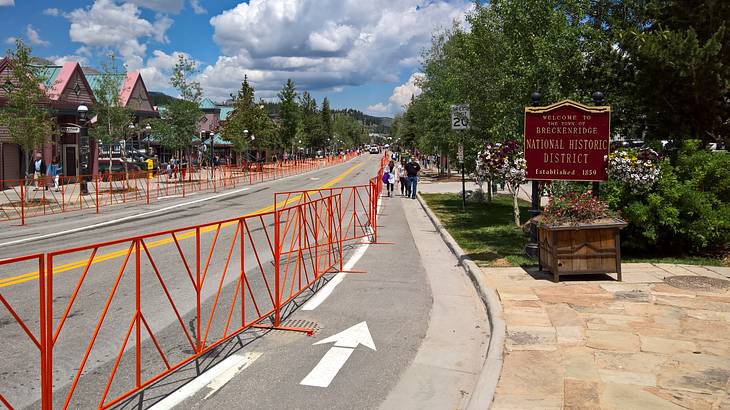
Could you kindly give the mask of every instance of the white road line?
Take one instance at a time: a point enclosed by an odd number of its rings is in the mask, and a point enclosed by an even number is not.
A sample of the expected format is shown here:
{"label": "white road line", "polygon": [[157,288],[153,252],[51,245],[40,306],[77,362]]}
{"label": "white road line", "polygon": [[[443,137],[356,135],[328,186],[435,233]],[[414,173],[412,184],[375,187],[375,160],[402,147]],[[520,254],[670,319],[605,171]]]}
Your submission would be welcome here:
{"label": "white road line", "polygon": [[[341,272],[336,275],[323,287],[318,291],[300,308],[305,311],[310,311],[315,309],[329,297],[337,286],[344,280],[347,273],[345,272]],[[343,267],[343,270],[351,270],[354,266],[362,257],[369,247],[369,243],[365,242],[359,247]],[[379,199],[376,213],[377,211],[379,213],[383,201]],[[371,234],[372,230],[373,229],[369,228]]]}
{"label": "white road line", "polygon": [[328,387],[331,382],[349,358],[355,349],[336,347],[332,347],[312,370],[299,384],[304,385],[318,387]]}
{"label": "white road line", "polygon": [[244,354],[247,355],[249,360],[243,362],[226,370],[221,374],[212,380],[207,386],[210,389],[204,398],[204,400],[209,398],[211,396],[241,372],[249,366],[262,355],[262,353],[256,352],[248,352]]}
{"label": "white road line", "polygon": [[225,359],[212,368],[188,383],[151,407],[150,410],[166,410],[171,409],[194,395],[199,391],[205,387],[213,388],[216,391],[235,376],[249,366],[263,354],[251,351],[246,353],[233,355]]}
{"label": "white road line", "polygon": [[90,225],[76,228],[64,231],[56,232],[48,234],[25,238],[0,244],[0,247],[4,246],[13,245],[29,242],[56,237],[87,230],[105,226],[117,224],[124,221],[131,220],[167,211],[174,209],[231,195],[245,191],[250,189],[250,187],[240,189],[220,194],[170,206],[163,208],[139,214],[136,214],[112,220]]}

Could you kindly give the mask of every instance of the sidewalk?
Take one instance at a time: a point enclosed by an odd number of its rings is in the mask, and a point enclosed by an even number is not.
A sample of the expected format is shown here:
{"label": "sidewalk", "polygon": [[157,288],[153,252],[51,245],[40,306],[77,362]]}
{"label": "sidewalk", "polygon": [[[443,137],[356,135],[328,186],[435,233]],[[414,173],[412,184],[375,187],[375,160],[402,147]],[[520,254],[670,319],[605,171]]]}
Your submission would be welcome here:
{"label": "sidewalk", "polygon": [[[590,275],[569,277],[555,284],[548,273],[538,272],[536,267],[478,268],[467,263],[468,258],[460,263],[475,273],[483,288],[497,291],[502,312],[497,312],[495,319],[505,321],[504,360],[492,407],[498,409],[655,409],[681,408],[702,409],[730,409],[730,267],[640,263],[622,265],[624,282],[618,282],[608,276]],[[461,183],[448,182],[418,185],[421,192],[459,192]],[[442,236],[458,254],[459,248],[449,235]]]}
{"label": "sidewalk", "polygon": [[547,274],[521,268],[481,268],[486,281],[496,289],[503,304],[507,329],[504,365],[493,405],[493,409],[556,408],[597,408],[648,409],[661,408],[730,409],[730,280],[730,268],[707,268],[695,266],[636,264],[623,264],[624,282],[616,282],[605,277],[585,276],[585,280],[552,282]]}

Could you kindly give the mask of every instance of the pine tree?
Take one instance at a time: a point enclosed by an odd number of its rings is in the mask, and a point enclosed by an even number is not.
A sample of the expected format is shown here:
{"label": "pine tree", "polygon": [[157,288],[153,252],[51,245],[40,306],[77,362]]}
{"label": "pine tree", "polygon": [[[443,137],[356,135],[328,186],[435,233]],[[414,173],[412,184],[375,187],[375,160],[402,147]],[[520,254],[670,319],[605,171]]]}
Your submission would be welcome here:
{"label": "pine tree", "polygon": [[289,78],[286,83],[278,95],[280,100],[280,114],[282,125],[280,131],[280,148],[285,149],[291,146],[296,137],[300,121],[300,116],[299,107],[297,103],[297,98],[298,94],[294,82]]}
{"label": "pine tree", "polygon": [[333,137],[332,117],[331,116],[329,101],[327,97],[324,97],[322,104],[321,115],[322,139],[325,141],[331,141]]}

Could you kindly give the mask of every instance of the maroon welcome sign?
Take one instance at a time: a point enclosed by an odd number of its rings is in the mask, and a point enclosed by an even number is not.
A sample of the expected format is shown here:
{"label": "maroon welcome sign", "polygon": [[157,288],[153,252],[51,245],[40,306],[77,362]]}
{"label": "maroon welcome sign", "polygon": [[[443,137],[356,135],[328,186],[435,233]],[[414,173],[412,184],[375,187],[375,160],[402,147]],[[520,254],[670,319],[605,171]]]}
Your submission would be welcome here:
{"label": "maroon welcome sign", "polygon": [[608,179],[606,167],[609,151],[610,129],[610,107],[591,107],[569,100],[564,101],[544,107],[526,107],[524,123],[524,149],[527,166],[526,175],[528,180],[604,181]]}

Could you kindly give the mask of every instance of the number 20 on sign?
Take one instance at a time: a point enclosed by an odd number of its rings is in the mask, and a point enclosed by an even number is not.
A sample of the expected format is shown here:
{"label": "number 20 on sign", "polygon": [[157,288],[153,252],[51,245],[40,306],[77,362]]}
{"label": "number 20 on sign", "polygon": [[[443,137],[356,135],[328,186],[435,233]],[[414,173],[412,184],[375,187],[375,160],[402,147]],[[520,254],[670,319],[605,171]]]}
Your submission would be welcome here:
{"label": "number 20 on sign", "polygon": [[451,128],[455,130],[464,130],[469,128],[470,110],[469,105],[465,104],[460,104],[458,105],[451,105]]}

